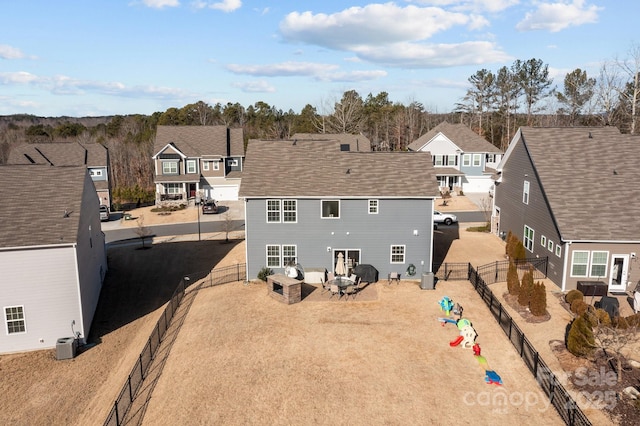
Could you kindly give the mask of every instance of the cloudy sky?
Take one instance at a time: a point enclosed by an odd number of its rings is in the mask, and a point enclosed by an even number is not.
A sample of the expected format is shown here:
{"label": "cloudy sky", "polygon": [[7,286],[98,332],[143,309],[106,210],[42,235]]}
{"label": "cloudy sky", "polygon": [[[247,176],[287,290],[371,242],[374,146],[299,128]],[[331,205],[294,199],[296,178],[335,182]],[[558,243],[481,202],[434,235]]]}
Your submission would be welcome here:
{"label": "cloudy sky", "polygon": [[494,72],[517,59],[540,59],[549,66],[555,83],[561,86],[564,74],[580,67],[596,78],[601,62],[627,55],[633,43],[637,43],[637,20],[640,15],[640,2],[593,0],[406,0],[383,2],[347,0],[127,0],[91,1],[52,0],[0,1],[0,115],[23,113],[46,116],[88,116],[137,113],[149,114],[201,100],[210,104],[236,102],[246,106],[262,101],[283,110],[299,111],[308,103],[321,110],[348,90],[355,90],[363,97],[385,91],[393,102],[420,102],[431,112],[449,112],[469,87],[467,79],[483,67]]}

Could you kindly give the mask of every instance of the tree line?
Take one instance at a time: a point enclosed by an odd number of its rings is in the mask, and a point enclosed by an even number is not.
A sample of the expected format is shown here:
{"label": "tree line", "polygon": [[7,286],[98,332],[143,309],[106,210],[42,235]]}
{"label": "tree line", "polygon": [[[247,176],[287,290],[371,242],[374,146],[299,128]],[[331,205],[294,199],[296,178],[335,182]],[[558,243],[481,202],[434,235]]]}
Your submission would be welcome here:
{"label": "tree line", "polygon": [[510,66],[504,66],[495,71],[482,69],[469,76],[467,92],[450,113],[435,113],[428,111],[423,104],[415,100],[405,104],[391,100],[387,92],[362,96],[355,90],[345,91],[340,98],[328,100],[316,106],[308,104],[298,113],[290,109],[286,111],[261,101],[245,107],[238,102],[210,105],[202,101],[147,115],[142,114],[75,118],[70,117],[44,118],[25,114],[0,117],[0,164],[5,163],[12,147],[25,142],[77,141],[83,143],[101,143],[109,149],[114,196],[125,201],[129,198],[153,193],[153,143],[157,125],[220,125],[243,128],[246,142],[250,139],[289,139],[294,133],[341,133],[362,134],[370,139],[375,150],[388,151],[406,150],[409,144],[441,122],[462,123],[504,151],[519,126],[533,126],[613,125],[628,133],[637,133],[638,104],[640,100],[640,47],[634,45],[625,59],[617,59],[603,63],[597,78],[578,68],[566,75],[560,91],[549,76],[549,66],[539,59],[517,60]]}

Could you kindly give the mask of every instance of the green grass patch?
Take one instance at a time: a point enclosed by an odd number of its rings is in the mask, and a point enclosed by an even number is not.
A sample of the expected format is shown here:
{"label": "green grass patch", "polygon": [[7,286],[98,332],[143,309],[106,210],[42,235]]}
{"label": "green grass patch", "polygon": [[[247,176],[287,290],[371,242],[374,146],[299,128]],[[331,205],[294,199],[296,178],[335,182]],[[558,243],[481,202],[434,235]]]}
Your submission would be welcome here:
{"label": "green grass patch", "polygon": [[467,231],[470,232],[490,232],[491,228],[490,224],[488,223],[482,226],[471,227],[467,228]]}

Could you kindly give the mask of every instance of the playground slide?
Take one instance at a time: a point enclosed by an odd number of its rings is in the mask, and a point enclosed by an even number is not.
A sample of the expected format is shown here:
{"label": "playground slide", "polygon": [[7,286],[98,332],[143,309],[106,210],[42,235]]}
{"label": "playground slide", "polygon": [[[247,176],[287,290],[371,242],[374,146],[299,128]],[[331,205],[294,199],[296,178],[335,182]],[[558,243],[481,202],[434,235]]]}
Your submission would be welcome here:
{"label": "playground slide", "polygon": [[454,347],[459,345],[464,339],[464,337],[462,336],[458,336],[457,338],[449,343],[451,347]]}

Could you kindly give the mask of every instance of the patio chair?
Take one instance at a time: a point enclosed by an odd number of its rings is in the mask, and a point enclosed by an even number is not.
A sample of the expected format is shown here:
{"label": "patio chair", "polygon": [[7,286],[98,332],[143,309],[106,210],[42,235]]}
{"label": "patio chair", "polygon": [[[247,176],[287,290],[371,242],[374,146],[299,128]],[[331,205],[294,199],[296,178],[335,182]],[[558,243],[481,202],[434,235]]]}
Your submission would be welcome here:
{"label": "patio chair", "polygon": [[401,275],[397,272],[390,272],[388,276],[388,283],[391,284],[391,282],[395,280],[397,284],[399,284],[400,276]]}
{"label": "patio chair", "polygon": [[345,294],[347,301],[350,295],[354,300],[358,292],[358,287],[356,283],[354,281],[354,283],[347,286],[344,291],[344,296]]}
{"label": "patio chair", "polygon": [[353,274],[352,273],[349,277],[349,280],[355,283],[357,283],[358,278],[357,275]]}
{"label": "patio chair", "polygon": [[330,287],[330,291],[331,293],[330,300],[333,296],[338,295],[340,299],[342,297],[342,293],[341,290],[337,284],[331,284]]}

